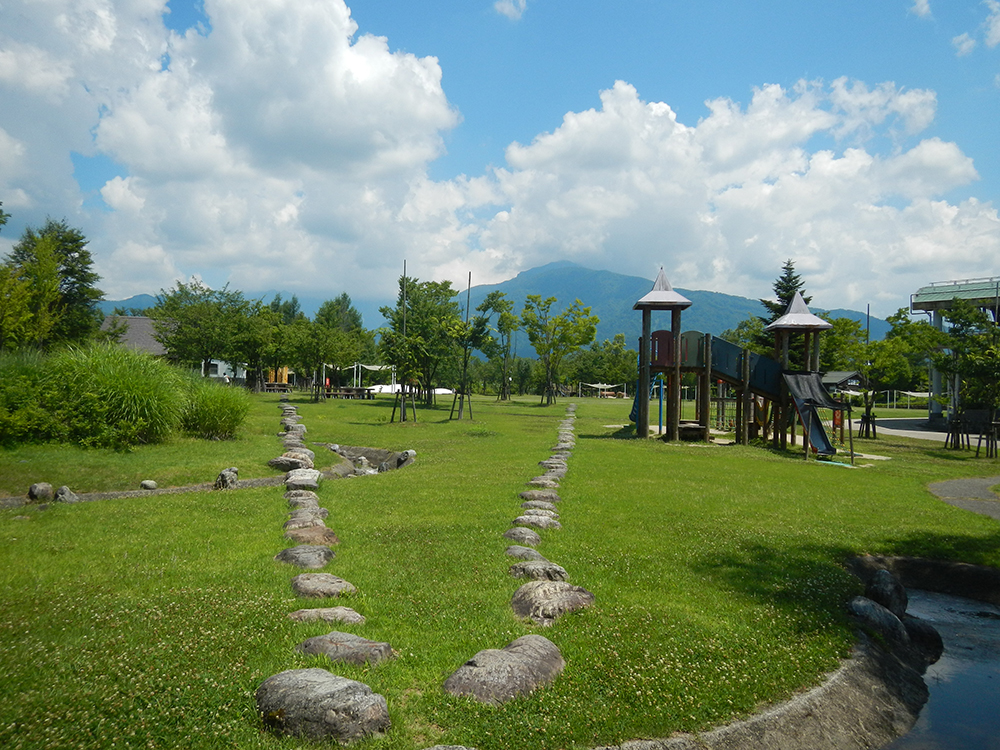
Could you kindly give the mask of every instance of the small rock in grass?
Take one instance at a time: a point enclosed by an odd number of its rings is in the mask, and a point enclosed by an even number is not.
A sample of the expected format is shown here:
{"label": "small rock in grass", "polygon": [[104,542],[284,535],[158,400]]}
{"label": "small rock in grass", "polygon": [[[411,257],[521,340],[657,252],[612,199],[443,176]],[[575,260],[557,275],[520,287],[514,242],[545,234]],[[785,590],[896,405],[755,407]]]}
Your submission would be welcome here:
{"label": "small rock in grass", "polygon": [[526,509],[540,509],[553,511],[557,511],[557,506],[550,502],[539,500],[529,500],[521,503],[521,508]]}
{"label": "small rock in grass", "polygon": [[345,580],[328,573],[305,573],[293,577],[291,584],[293,589],[299,596],[308,597],[337,597],[347,594],[354,594],[357,588]]}
{"label": "small rock in grass", "polygon": [[324,655],[334,661],[360,665],[368,663],[373,664],[395,658],[390,643],[372,641],[353,634],[335,631],[327,634],[310,638],[296,646],[296,650],[306,655]]}
{"label": "small rock in grass", "polygon": [[238,488],[238,467],[228,467],[220,472],[213,486],[214,490],[229,490]]}
{"label": "small rock in grass", "polygon": [[64,485],[60,487],[56,490],[54,498],[56,502],[71,503],[81,502],[79,498],[69,487]]}
{"label": "small rock in grass", "polygon": [[157,483],[153,480],[142,480],[140,483],[140,488],[143,490],[153,490],[157,489]]}
{"label": "small rock in grass", "polygon": [[318,621],[331,622],[338,622],[350,624],[364,624],[365,617],[349,607],[339,606],[337,607],[306,609],[302,609],[289,613],[288,617],[295,622],[314,622]]}
{"label": "small rock in grass", "polygon": [[528,501],[535,500],[544,501],[552,503],[558,503],[561,499],[558,493],[553,489],[533,489],[520,492],[519,497],[524,500]]}
{"label": "small rock in grass", "polygon": [[47,502],[53,499],[53,488],[51,484],[47,482],[39,482],[31,485],[28,492],[29,502]]}
{"label": "small rock in grass", "polygon": [[555,510],[533,507],[524,509],[523,516],[540,516],[555,519],[559,519],[559,515]]}

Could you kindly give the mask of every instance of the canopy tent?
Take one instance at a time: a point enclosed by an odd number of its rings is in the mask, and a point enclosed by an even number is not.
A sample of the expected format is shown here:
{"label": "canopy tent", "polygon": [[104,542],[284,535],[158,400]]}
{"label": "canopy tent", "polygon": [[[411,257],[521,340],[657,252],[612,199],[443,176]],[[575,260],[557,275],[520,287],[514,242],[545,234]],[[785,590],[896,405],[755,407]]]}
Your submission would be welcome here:
{"label": "canopy tent", "polygon": [[585,387],[598,391],[599,396],[607,392],[622,392],[628,394],[625,383],[617,384],[593,383],[586,383],[581,381],[578,385],[578,392],[582,397],[582,389]]}

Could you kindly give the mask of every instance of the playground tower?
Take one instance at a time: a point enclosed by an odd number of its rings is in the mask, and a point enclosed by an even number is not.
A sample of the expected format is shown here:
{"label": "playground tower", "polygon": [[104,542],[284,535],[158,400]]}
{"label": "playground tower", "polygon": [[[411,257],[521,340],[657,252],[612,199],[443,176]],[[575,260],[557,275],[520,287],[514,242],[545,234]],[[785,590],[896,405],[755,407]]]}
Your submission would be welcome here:
{"label": "playground tower", "polygon": [[[810,372],[819,372],[819,335],[821,331],[831,329],[833,325],[811,313],[800,294],[796,292],[785,313],[766,327],[765,331],[775,333],[775,346],[774,357],[780,363],[782,371],[790,371],[790,341],[793,334],[798,333],[804,334],[804,346],[803,369]],[[790,400],[787,388],[783,388],[775,419],[775,428],[773,434],[774,445],[784,448],[787,443],[787,430],[791,416]]]}
{"label": "playground tower", "polygon": [[636,436],[644,438],[649,436],[649,402],[651,375],[651,314],[653,310],[669,310],[671,314],[671,335],[658,338],[658,346],[666,346],[667,352],[658,352],[657,361],[665,366],[670,373],[667,412],[668,440],[678,440],[681,404],[680,373],[681,312],[692,304],[690,300],[672,289],[661,266],[651,291],[634,303],[633,310],[642,310],[642,334],[640,342],[639,373],[639,384],[637,396]]}

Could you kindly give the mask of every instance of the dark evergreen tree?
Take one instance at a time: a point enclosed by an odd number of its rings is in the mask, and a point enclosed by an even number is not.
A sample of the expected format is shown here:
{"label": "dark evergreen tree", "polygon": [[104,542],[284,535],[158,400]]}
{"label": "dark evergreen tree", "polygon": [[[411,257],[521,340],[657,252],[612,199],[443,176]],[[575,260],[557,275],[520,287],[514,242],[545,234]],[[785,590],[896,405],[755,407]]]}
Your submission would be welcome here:
{"label": "dark evergreen tree", "polygon": [[[788,258],[782,268],[782,274],[775,281],[772,288],[778,300],[759,299],[761,303],[767,310],[769,315],[759,318],[763,325],[760,331],[754,333],[755,350],[769,352],[774,351],[775,334],[762,330],[768,325],[772,323],[786,313],[788,306],[794,298],[796,292],[802,293],[804,283],[799,275],[794,271],[794,261]],[[793,367],[796,359],[801,360],[804,355],[804,340],[802,336],[794,334],[790,337],[790,348]],[[808,305],[813,298],[803,294],[803,301]]]}

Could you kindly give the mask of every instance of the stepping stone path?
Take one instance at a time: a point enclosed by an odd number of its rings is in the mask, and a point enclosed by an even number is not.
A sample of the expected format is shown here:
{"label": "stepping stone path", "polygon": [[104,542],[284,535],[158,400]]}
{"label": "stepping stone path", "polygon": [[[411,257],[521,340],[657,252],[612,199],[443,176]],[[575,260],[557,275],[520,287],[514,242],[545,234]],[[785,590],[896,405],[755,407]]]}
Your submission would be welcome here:
{"label": "stepping stone path", "polygon": [[[386,701],[365,684],[337,676],[326,670],[316,668],[291,670],[269,677],[256,692],[257,705],[265,726],[275,734],[348,743],[385,732],[391,726]],[[297,544],[279,552],[274,559],[308,570],[322,569],[336,557],[331,545],[340,544],[337,535],[324,524],[330,512],[320,506],[318,491],[323,474],[315,468],[315,453],[304,445],[305,428],[295,406],[283,403],[280,436],[285,453],[269,461],[270,466],[286,472],[284,497],[289,507],[288,520],[284,522],[285,538]],[[390,644],[372,641],[353,634],[336,631],[308,639],[295,648],[301,653],[313,655],[324,654],[336,663],[373,664],[395,657]],[[356,593],[355,585],[330,573],[303,573],[291,578],[292,589],[300,597],[333,598]],[[364,616],[347,606],[296,610],[287,616],[294,622],[333,622],[359,625],[365,622]],[[413,462],[414,451],[392,455],[395,468]]]}
{"label": "stepping stone path", "polygon": [[[515,615],[543,626],[551,625],[558,617],[591,605],[595,599],[592,593],[568,582],[569,575],[563,567],[548,560],[534,548],[543,540],[536,528],[545,531],[562,529],[556,504],[562,500],[557,490],[568,469],[568,460],[575,445],[574,427],[575,405],[570,403],[565,418],[560,424],[558,441],[551,451],[549,458],[538,463],[546,472],[527,482],[530,489],[519,492],[521,512],[502,536],[515,544],[506,547],[506,555],[520,560],[509,567],[511,577],[533,579],[516,591],[511,603]],[[565,663],[557,647],[541,635],[529,635],[518,639],[500,650],[490,649],[479,652],[445,681],[444,689],[452,694],[469,696],[484,703],[497,704],[528,693],[553,681],[563,670]]]}

